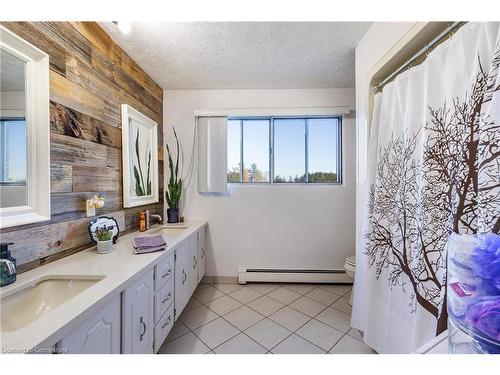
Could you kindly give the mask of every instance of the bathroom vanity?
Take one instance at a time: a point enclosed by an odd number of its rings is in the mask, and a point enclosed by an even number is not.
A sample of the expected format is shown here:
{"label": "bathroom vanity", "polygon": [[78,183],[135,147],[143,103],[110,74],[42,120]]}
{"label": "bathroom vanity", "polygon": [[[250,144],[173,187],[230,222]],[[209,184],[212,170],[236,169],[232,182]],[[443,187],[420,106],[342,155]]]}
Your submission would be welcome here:
{"label": "bathroom vanity", "polygon": [[139,232],[131,233],[120,237],[112,252],[104,255],[97,254],[94,247],[19,275],[16,282],[0,290],[1,325],[0,344],[2,353],[153,353],[157,352],[200,281],[205,272],[206,249],[205,242],[206,221],[193,221],[169,226],[156,225],[143,235],[163,234],[167,241],[167,250],[139,255],[132,254],[132,240]]}

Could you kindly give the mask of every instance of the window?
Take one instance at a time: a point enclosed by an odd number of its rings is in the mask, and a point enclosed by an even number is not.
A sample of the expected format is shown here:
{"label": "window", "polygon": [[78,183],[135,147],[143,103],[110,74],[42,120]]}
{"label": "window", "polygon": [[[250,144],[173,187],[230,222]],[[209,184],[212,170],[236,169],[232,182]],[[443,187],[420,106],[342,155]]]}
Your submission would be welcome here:
{"label": "window", "polygon": [[228,120],[228,183],[271,183],[275,184],[292,183],[341,183],[341,117],[273,117],[271,118],[234,118]]}
{"label": "window", "polygon": [[1,146],[0,159],[0,183],[4,185],[26,185],[26,127],[25,119],[0,119],[0,142]]}

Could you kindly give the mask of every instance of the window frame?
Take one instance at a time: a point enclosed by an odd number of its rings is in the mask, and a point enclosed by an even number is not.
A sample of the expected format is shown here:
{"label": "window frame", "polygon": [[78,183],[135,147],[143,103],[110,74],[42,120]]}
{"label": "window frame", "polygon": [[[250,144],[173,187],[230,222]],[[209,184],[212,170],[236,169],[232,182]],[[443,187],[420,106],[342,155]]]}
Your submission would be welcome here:
{"label": "window frame", "polygon": [[[234,116],[228,117],[228,121],[240,121],[240,177],[240,181],[236,182],[227,181],[228,184],[253,185],[273,185],[296,186],[310,186],[333,185],[343,185],[343,134],[342,129],[343,119],[342,115],[313,115],[309,116]],[[274,182],[275,164],[275,155],[274,148],[275,130],[274,119],[296,119],[305,121],[305,135],[304,139],[305,155],[305,174],[306,182]],[[338,142],[337,153],[337,182],[308,182],[309,156],[309,130],[308,119],[335,119],[338,121],[337,138]],[[243,182],[244,164],[244,152],[243,147],[244,141],[243,120],[269,120],[269,146],[268,150],[269,162],[269,182]]]}

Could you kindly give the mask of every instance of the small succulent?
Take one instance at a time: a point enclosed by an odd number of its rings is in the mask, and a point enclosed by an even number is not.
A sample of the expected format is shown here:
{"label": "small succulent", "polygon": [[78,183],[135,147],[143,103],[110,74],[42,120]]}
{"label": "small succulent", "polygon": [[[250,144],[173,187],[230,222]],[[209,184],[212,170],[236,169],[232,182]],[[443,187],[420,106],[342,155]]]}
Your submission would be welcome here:
{"label": "small succulent", "polygon": [[95,235],[97,240],[100,241],[108,241],[112,239],[113,235],[113,231],[114,226],[108,226],[104,225],[100,227],[98,227],[95,231]]}

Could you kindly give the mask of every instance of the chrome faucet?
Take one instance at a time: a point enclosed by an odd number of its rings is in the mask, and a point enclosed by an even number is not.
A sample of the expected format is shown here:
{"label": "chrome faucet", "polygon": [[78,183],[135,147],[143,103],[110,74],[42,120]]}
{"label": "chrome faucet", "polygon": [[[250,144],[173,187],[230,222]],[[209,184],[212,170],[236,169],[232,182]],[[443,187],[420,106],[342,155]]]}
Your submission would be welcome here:
{"label": "chrome faucet", "polygon": [[162,222],[162,217],[158,214],[151,214],[149,210],[146,210],[146,230],[149,229],[151,224],[150,223],[151,218],[156,219],[159,224],[163,223]]}

